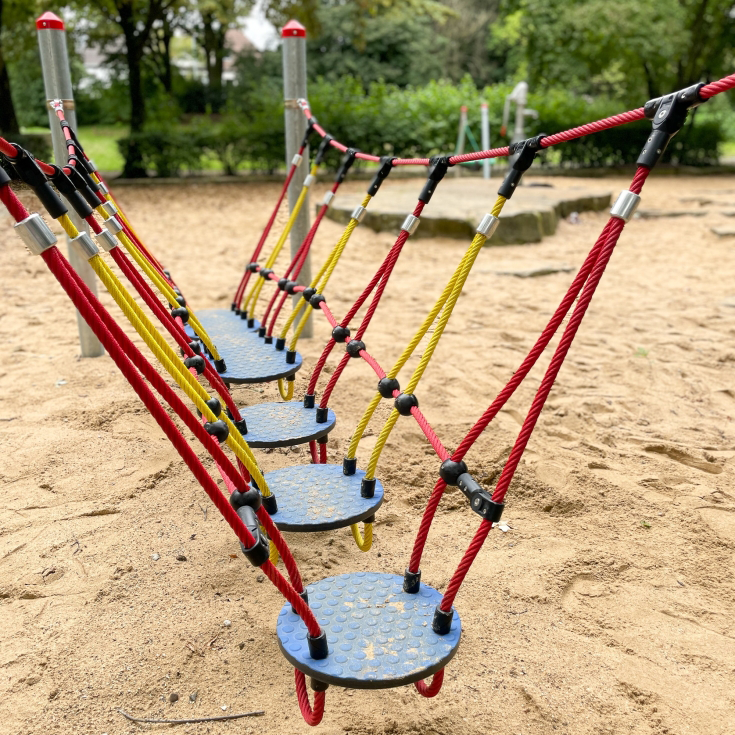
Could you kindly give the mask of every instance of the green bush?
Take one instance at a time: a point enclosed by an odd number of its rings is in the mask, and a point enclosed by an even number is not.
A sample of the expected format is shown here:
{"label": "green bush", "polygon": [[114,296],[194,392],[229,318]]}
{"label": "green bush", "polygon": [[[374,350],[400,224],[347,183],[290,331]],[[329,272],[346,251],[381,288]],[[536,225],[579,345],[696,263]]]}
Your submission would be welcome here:
{"label": "green bush", "polygon": [[202,145],[200,140],[194,135],[179,131],[171,131],[156,130],[137,133],[121,139],[117,143],[122,155],[127,159],[131,147],[135,146],[142,157],[146,169],[154,169],[158,177],[171,177],[179,175],[182,169],[198,170],[200,165],[202,153]]}

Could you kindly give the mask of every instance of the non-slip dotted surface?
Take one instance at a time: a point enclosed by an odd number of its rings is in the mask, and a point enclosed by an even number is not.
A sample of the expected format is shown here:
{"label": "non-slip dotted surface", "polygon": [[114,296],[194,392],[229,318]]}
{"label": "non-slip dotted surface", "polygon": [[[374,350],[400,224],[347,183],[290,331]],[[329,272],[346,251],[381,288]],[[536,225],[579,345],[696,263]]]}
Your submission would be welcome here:
{"label": "non-slip dotted surface", "polygon": [[[225,317],[241,325],[244,331],[249,332],[256,332],[260,326],[260,322],[256,319],[252,328],[247,327],[247,320],[242,319],[232,311],[228,309],[205,309],[200,311],[195,312],[197,317],[206,330],[209,331],[206,320],[215,321],[224,320]],[[196,335],[190,324],[185,324],[185,332],[189,338],[195,339]]]}
{"label": "non-slip dotted surface", "polygon": [[283,468],[266,474],[265,478],[271,491],[276,495],[278,510],[271,518],[282,531],[309,532],[331,530],[356,523],[372,515],[383,502],[383,485],[377,480],[373,498],[363,498],[360,493],[361,482],[366,472],[360,470],[349,476],[344,475],[342,465],[322,464],[308,464]]}
{"label": "non-slip dotted surface", "polygon": [[292,375],[300,369],[302,362],[301,355],[297,353],[293,364],[286,363],[286,351],[276,351],[273,344],[268,345],[252,331],[248,331],[243,325],[247,323],[230,311],[223,309],[211,309],[196,313],[225,362],[227,370],[219,376],[225,381],[231,383],[256,383],[272,381]]}
{"label": "non-slip dotted surface", "polygon": [[358,572],[328,578],[307,587],[309,604],[327,636],[329,655],[325,660],[315,660],[310,657],[306,639],[307,629],[299,616],[292,612],[290,604],[285,604],[278,617],[277,632],[280,648],[290,663],[305,674],[327,683],[345,687],[371,689],[395,687],[425,679],[446,666],[457,651],[461,633],[461,622],[455,610],[450,632],[442,636],[435,634],[432,628],[434,610],[441,600],[442,594],[422,583],[417,594],[403,592],[403,576],[382,573]]}
{"label": "non-slip dotted surface", "polygon": [[334,427],[336,419],[334,412],[329,408],[326,423],[316,423],[316,408],[306,409],[301,401],[289,401],[257,404],[240,408],[240,414],[246,420],[247,430],[245,438],[250,446],[256,448],[293,446],[317,439],[329,433]]}

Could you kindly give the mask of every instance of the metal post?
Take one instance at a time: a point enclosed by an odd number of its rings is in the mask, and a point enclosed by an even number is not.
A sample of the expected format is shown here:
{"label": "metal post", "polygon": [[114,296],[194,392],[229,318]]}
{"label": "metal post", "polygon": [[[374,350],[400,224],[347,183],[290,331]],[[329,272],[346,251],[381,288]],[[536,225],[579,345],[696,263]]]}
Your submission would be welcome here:
{"label": "metal post", "polygon": [[[460,112],[460,117],[457,140],[455,148],[455,155],[460,155],[464,153],[464,148],[466,135],[467,117],[467,106],[463,105],[462,104]],[[458,165],[454,167],[454,174],[458,179],[461,175],[462,165]]]}
{"label": "metal post", "polygon": [[[295,20],[291,20],[282,29],[284,101],[286,156],[286,164],[288,168],[294,156],[297,153],[307,127],[306,119],[296,103],[298,99],[307,97],[306,63],[306,28]],[[290,235],[291,253],[293,257],[306,237],[310,228],[310,209],[308,193],[299,215],[295,222]],[[307,147],[304,157],[291,182],[288,191],[289,207],[292,211],[309,170],[309,152]],[[311,280],[311,269],[310,256],[307,256],[298,281],[306,286]],[[313,337],[312,319],[309,319],[301,336]],[[298,302],[300,296],[294,296],[294,305]]]}
{"label": "metal post", "polygon": [[[488,104],[485,102],[481,102],[481,146],[482,150],[490,150],[490,128],[489,123]],[[482,159],[483,179],[490,179],[491,175],[491,163],[490,159]]]}
{"label": "metal post", "polygon": [[[54,13],[46,12],[36,20],[36,24],[45,91],[47,102],[56,99],[63,100],[66,119],[72,127],[76,129],[76,121],[67,48],[65,27],[63,21]],[[77,321],[82,357],[96,357],[104,354],[104,348],[81,316],[77,311]],[[97,292],[95,273],[85,258],[78,253],[67,236],[67,247],[70,263],[95,295]],[[67,162],[67,147],[57,116],[47,104],[55,162],[62,167]],[[70,207],[69,215],[78,230],[88,230],[87,226]]]}

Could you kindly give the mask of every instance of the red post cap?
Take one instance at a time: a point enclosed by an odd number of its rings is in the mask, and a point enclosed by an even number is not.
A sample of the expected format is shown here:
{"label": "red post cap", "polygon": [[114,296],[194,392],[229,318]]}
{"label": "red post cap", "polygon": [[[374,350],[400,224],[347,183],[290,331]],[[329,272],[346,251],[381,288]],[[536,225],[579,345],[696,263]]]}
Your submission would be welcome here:
{"label": "red post cap", "polygon": [[282,37],[306,37],[306,28],[302,24],[297,21],[292,19],[282,28]]}
{"label": "red post cap", "polygon": [[64,21],[55,14],[53,12],[47,11],[40,16],[36,21],[36,29],[48,29],[65,30]]}

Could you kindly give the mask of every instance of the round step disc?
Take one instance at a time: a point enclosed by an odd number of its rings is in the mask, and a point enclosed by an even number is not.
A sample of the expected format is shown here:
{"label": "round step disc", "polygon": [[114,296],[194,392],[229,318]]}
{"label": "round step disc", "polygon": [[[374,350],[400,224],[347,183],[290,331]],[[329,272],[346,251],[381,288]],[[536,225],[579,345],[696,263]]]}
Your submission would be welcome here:
{"label": "round step disc", "polygon": [[344,475],[342,465],[322,464],[308,464],[288,467],[270,472],[265,475],[268,486],[277,498],[278,511],[271,517],[281,531],[312,532],[331,530],[351,525],[372,516],[383,501],[383,485],[377,480],[373,498],[363,498],[360,493],[362,479],[365,475],[364,471],[358,469],[354,475]]}
{"label": "round step disc", "polygon": [[301,401],[289,401],[257,404],[240,408],[240,414],[246,420],[247,432],[244,436],[250,446],[255,448],[292,446],[302,444],[326,435],[334,428],[336,421],[335,413],[328,408],[327,422],[316,423],[316,408],[306,409]]}
{"label": "round step disc", "polygon": [[358,572],[328,578],[307,587],[309,604],[327,636],[329,655],[323,660],[312,659],[309,654],[306,626],[287,602],[281,610],[277,622],[277,634],[280,648],[290,663],[297,669],[317,680],[342,687],[369,689],[397,687],[425,679],[445,667],[457,651],[461,634],[461,622],[455,610],[450,630],[446,635],[437,635],[432,628],[433,612],[443,597],[438,591],[421,583],[418,593],[410,594],[403,591],[403,576],[383,573]]}
{"label": "round step disc", "polygon": [[[247,327],[247,320],[242,318],[229,309],[204,309],[196,312],[196,315],[203,327],[210,333],[210,329],[214,329],[226,319],[240,324],[243,330],[247,332],[256,332],[260,326],[260,322],[256,319],[254,323],[253,327]],[[185,334],[192,339],[196,338],[196,335],[190,324],[185,324]]]}

